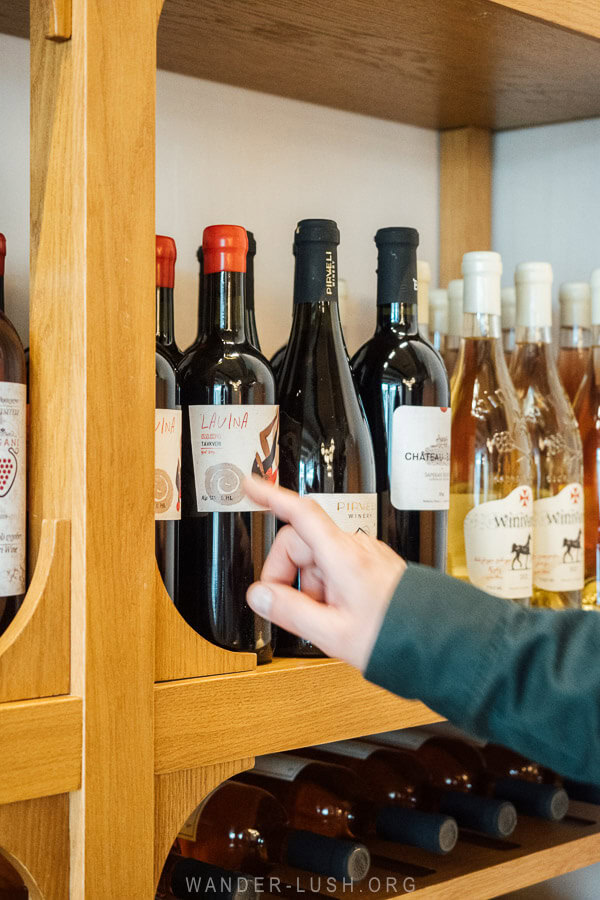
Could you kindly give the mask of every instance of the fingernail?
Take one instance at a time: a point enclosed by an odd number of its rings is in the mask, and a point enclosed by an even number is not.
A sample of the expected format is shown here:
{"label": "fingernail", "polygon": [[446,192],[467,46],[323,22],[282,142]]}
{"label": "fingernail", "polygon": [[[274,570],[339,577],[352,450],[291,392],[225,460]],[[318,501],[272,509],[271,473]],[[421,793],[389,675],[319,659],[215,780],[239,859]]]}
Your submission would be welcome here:
{"label": "fingernail", "polygon": [[273,596],[271,590],[263,585],[257,585],[250,588],[247,595],[248,602],[252,609],[258,614],[266,618],[269,617],[273,603]]}

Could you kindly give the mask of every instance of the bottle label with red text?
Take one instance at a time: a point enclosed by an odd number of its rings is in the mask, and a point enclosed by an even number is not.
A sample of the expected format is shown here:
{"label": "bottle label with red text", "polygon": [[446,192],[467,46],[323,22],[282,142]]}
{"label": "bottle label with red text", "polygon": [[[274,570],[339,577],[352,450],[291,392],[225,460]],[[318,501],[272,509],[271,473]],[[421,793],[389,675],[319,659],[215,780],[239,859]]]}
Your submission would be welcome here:
{"label": "bottle label with red text", "polygon": [[582,590],[584,583],[584,546],[583,539],[584,517],[584,505],[583,486],[578,483],[570,483],[554,496],[536,500],[534,504],[534,584],[540,589],[552,591],[563,591]]}
{"label": "bottle label with red text", "polygon": [[246,476],[257,475],[274,484],[278,483],[279,467],[279,407],[274,405],[225,404],[221,405],[194,405],[189,407],[189,418],[197,507],[197,512],[228,512],[255,511],[263,509],[247,498],[241,485]]}
{"label": "bottle label with red text", "polygon": [[377,495],[364,493],[347,494],[339,493],[324,494],[320,493],[312,493],[307,495],[321,507],[341,530],[347,533],[363,533],[373,537],[377,537]]}
{"label": "bottle label with red text", "polygon": [[451,412],[449,408],[400,406],[394,410],[392,424],[391,468],[390,473],[390,494],[392,506],[400,510],[448,510],[450,491],[450,452]]}
{"label": "bottle label with red text", "polygon": [[19,595],[25,593],[26,571],[26,385],[9,382],[0,382],[0,596]]}
{"label": "bottle label with red text", "polygon": [[532,593],[532,570],[533,496],[531,486],[521,485],[504,498],[479,504],[469,511],[464,520],[464,535],[468,575],[473,585],[491,594],[508,599],[529,599]]}
{"label": "bottle label with red text", "polygon": [[180,409],[155,409],[155,477],[154,486],[155,520],[179,520],[181,516],[181,433],[182,417]]}

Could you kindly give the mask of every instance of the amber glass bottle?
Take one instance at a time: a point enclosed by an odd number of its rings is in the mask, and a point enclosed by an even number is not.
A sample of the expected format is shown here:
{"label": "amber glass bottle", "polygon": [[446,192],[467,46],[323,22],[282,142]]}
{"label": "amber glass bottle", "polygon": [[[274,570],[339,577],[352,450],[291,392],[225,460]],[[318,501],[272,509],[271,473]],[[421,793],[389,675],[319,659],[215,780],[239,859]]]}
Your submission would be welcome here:
{"label": "amber glass bottle", "polygon": [[501,294],[501,317],[502,339],[507,364],[510,365],[511,356],[515,348],[516,308],[516,292],[514,286],[509,286],[502,289]]}
{"label": "amber glass bottle", "polygon": [[560,313],[560,325],[559,352],[557,362],[559,375],[570,401],[573,402],[587,368],[590,352],[591,332],[590,309],[590,286],[584,282],[568,282],[562,284],[559,291]]}

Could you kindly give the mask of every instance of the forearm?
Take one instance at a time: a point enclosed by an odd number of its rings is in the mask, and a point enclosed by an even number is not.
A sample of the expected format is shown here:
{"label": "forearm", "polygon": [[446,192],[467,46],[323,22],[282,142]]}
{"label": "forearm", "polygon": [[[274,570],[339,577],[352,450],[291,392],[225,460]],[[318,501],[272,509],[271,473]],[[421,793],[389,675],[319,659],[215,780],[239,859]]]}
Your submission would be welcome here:
{"label": "forearm", "polygon": [[463,729],[478,736],[502,743],[574,779],[600,783],[600,617],[595,612],[524,609],[511,602],[495,598],[424,567],[409,566],[395,593],[364,674],[370,680],[402,696],[419,699]]}

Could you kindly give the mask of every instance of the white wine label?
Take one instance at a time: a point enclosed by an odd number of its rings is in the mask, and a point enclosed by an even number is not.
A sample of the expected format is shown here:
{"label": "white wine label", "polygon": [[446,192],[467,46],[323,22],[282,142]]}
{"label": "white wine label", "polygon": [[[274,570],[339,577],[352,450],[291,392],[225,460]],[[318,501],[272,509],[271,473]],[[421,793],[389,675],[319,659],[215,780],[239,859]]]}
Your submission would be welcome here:
{"label": "white wine label", "polygon": [[336,493],[326,494],[315,493],[307,495],[322,508],[342,531],[349,533],[355,533],[362,532],[373,537],[377,537],[377,494],[348,494]]}
{"label": "white wine label", "polygon": [[316,749],[334,753],[349,758],[363,760],[367,759],[375,752],[381,748],[376,745],[365,742],[349,740],[316,745]]}
{"label": "white wine label", "polygon": [[403,749],[418,750],[432,735],[421,729],[416,728],[382,733],[372,736],[377,742],[396,749]]}
{"label": "white wine label", "polygon": [[255,511],[263,508],[248,499],[241,488],[244,477],[255,474],[267,479],[274,484],[278,482],[279,451],[278,447],[279,427],[279,408],[275,405],[241,405],[197,405],[189,407],[189,416],[197,505],[197,512],[226,512]]}
{"label": "white wine label", "polygon": [[289,754],[275,754],[256,757],[254,771],[261,775],[272,777],[281,780],[292,782],[301,771],[313,761]]}
{"label": "white wine label", "polygon": [[200,804],[194,811],[186,821],[180,830],[178,836],[179,837],[192,842],[196,841],[197,836],[198,824],[204,804]]}
{"label": "white wine label", "polygon": [[445,510],[449,509],[450,483],[450,451],[451,413],[450,408],[400,406],[393,412],[392,433],[390,487],[392,505],[399,510]]}
{"label": "white wine label", "polygon": [[538,588],[551,591],[561,591],[582,590],[584,583],[584,552],[583,539],[584,517],[584,498],[582,485],[578,483],[570,483],[554,496],[536,500],[534,504],[534,554],[533,575],[534,583]]}
{"label": "white wine label", "polygon": [[26,518],[26,385],[8,382],[0,382],[0,596],[6,596],[23,594],[25,590]]}
{"label": "white wine label", "polygon": [[155,409],[155,479],[154,486],[155,520],[175,520],[181,518],[181,433],[182,417],[180,409]]}
{"label": "white wine label", "polygon": [[531,487],[522,484],[503,499],[481,503],[468,512],[464,521],[464,535],[468,575],[473,585],[491,594],[508,599],[526,599],[532,596],[532,561],[533,499]]}

